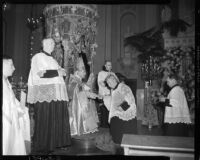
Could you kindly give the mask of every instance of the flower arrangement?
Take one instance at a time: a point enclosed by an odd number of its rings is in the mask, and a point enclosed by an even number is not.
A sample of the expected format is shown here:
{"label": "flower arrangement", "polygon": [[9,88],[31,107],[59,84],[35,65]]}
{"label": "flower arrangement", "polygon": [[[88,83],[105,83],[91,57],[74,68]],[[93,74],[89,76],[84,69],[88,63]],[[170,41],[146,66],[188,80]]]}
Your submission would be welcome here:
{"label": "flower arrangement", "polygon": [[[184,76],[185,74],[189,74],[189,72],[193,70],[194,72],[194,53],[195,55],[194,48],[192,47],[173,47],[166,49],[166,56],[165,54],[162,58],[162,61],[167,62],[169,63],[162,64],[163,66],[161,67],[166,67],[170,70],[179,74],[181,75],[179,76]],[[195,75],[189,75],[190,79]],[[182,77],[180,78],[184,78],[186,77]],[[195,72],[191,73],[192,74]]]}
{"label": "flower arrangement", "polygon": [[169,65],[168,67],[172,70],[176,72],[178,72],[179,71],[181,66],[182,66],[182,61],[183,63],[184,58],[189,57],[191,57],[193,60],[191,61],[194,61],[194,49],[193,47],[172,47],[167,49],[166,50],[166,56],[165,54],[162,58],[163,61],[169,60],[170,61],[168,65]]}
{"label": "flower arrangement", "polygon": [[[158,75],[163,75],[160,73],[164,73],[166,68],[170,71],[176,72],[179,76],[180,80],[179,84],[181,85],[185,92],[188,101],[194,102],[194,90],[195,86],[194,79],[194,61],[195,55],[194,57],[195,52],[193,47],[194,41],[193,37],[182,38],[187,35],[184,33],[192,26],[183,20],[179,19],[173,19],[170,7],[166,6],[162,12],[162,23],[146,31],[130,37],[127,37],[124,42],[124,45],[131,45],[133,46],[142,53],[138,56],[139,61],[142,62],[141,68],[143,80],[156,79],[163,79]],[[160,93],[156,91],[151,93],[153,97],[150,100],[152,104],[154,104]],[[172,47],[164,48],[164,46],[176,46]],[[153,58],[153,60],[150,60],[151,55]]]}
{"label": "flower arrangement", "polygon": [[[194,75],[195,77],[194,66],[195,62],[194,61],[195,55],[195,51],[193,46],[180,46],[176,47],[169,47],[164,50],[162,49],[157,49],[158,53],[162,51],[162,54],[154,54],[156,53],[152,46],[149,50],[146,50],[146,53],[143,53],[138,56],[139,59],[142,63],[141,68],[142,78],[145,80],[161,79],[162,73],[166,67],[170,71],[172,71],[178,74],[180,78],[179,84],[182,86],[185,92],[187,99],[187,100],[192,99],[191,96],[192,96],[194,100],[194,91],[190,90],[192,85],[194,89]],[[157,93],[155,93],[155,97],[157,97]],[[190,88],[189,86],[190,83]]]}
{"label": "flower arrangement", "polygon": [[[179,84],[181,85],[185,92],[187,100],[194,99],[194,90],[195,73],[194,68],[195,70],[195,64],[194,60],[195,56],[195,52],[194,47],[190,46],[192,47],[172,47],[167,49],[167,51],[166,55],[162,57],[162,61],[164,61],[164,63],[162,63],[162,67],[165,67],[169,69],[169,71],[172,71],[178,74],[179,78]],[[192,96],[193,98],[191,98]]]}

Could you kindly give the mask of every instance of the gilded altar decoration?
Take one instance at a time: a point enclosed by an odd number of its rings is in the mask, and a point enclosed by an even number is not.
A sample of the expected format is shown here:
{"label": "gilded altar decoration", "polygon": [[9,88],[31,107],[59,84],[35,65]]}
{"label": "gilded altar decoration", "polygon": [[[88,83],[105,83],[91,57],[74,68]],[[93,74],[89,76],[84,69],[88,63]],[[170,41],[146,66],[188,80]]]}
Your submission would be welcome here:
{"label": "gilded altar decoration", "polygon": [[46,19],[46,33],[47,37],[52,37],[56,29],[57,34],[60,34],[63,48],[64,50],[64,67],[68,74],[73,73],[75,69],[76,60],[79,53],[85,53],[87,57],[89,63],[92,68],[92,58],[96,53],[96,49],[98,46],[96,42],[97,28],[97,17],[98,19],[97,7],[96,5],[88,4],[52,4],[46,6],[44,10],[44,15]]}
{"label": "gilded altar decoration", "polygon": [[149,82],[145,82],[144,101],[144,113],[143,117],[144,116],[142,120],[142,125],[148,125],[149,130],[150,129],[154,126],[160,125],[159,124],[158,117],[157,108],[155,108],[156,103],[158,94],[160,94],[159,91],[159,86],[157,85],[157,81],[153,80],[153,83],[152,81],[150,85]]}
{"label": "gilded altar decoration", "polygon": [[159,63],[160,59],[161,58],[149,56],[143,64],[142,62],[141,69],[141,73],[142,77],[144,80],[149,82],[151,86],[152,79],[153,80],[160,78],[161,76],[160,77],[161,72],[160,61]]}

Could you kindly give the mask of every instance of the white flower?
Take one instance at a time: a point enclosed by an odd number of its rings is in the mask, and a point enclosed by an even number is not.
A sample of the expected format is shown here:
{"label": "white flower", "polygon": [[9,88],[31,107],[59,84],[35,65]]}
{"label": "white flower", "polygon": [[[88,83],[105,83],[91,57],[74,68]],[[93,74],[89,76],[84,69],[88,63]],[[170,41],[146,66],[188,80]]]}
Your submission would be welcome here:
{"label": "white flower", "polygon": [[91,56],[92,57],[96,55],[96,52],[94,51],[92,51]]}
{"label": "white flower", "polygon": [[90,61],[87,63],[90,65],[93,63]]}
{"label": "white flower", "polygon": [[93,43],[91,46],[91,48],[97,48],[98,47],[97,43]]}

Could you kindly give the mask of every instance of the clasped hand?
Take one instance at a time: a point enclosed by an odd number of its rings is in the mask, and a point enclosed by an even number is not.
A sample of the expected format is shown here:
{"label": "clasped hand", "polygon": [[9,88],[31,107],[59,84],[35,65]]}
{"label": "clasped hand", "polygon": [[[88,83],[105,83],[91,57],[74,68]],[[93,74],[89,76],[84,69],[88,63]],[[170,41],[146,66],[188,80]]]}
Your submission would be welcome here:
{"label": "clasped hand", "polygon": [[22,117],[25,113],[25,106],[18,106],[17,108],[19,118],[20,117]]}
{"label": "clasped hand", "polygon": [[43,76],[46,72],[46,70],[42,70],[37,73],[37,74],[39,77],[43,77]]}
{"label": "clasped hand", "polygon": [[90,98],[94,99],[98,98],[96,99],[103,99],[103,97],[95,93],[91,93],[90,91]]}
{"label": "clasped hand", "polygon": [[121,106],[119,106],[115,109],[121,112],[124,111]]}
{"label": "clasped hand", "polygon": [[165,102],[166,98],[164,96],[160,96],[159,99],[160,102]]}

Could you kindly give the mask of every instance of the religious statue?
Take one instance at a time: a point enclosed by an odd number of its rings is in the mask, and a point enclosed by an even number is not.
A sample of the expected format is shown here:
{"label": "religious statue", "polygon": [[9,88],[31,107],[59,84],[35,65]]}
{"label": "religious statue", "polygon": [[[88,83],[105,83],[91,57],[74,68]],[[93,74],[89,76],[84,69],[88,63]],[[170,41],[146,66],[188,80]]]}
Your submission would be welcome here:
{"label": "religious statue", "polygon": [[61,67],[63,67],[63,59],[64,55],[62,54],[64,54],[63,45],[62,47],[61,37],[59,32],[57,28],[54,29],[54,34],[52,36],[55,42],[55,47],[53,53],[52,51],[52,55],[56,60]]}

